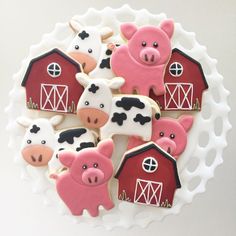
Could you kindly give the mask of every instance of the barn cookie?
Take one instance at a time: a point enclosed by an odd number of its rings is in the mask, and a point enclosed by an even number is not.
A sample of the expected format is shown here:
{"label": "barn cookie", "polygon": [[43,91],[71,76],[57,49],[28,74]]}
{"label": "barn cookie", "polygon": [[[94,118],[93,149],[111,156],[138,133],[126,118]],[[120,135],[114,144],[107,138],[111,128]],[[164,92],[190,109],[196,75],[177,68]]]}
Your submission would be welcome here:
{"label": "barn cookie", "polygon": [[124,82],[124,78],[117,77],[110,80],[100,79],[90,79],[85,73],[80,73],[76,75],[76,77],[79,83],[85,87],[84,91],[79,101],[77,108],[77,114],[85,126],[89,128],[100,128],[100,135],[101,139],[111,138],[114,135],[132,135],[142,137],[143,140],[148,141],[150,140],[152,131],[152,119],[160,119],[160,110],[157,104],[153,100],[148,97],[137,95],[122,95],[112,96],[112,90],[120,88]]}
{"label": "barn cookie", "polygon": [[120,28],[124,38],[128,40],[127,45],[123,45],[115,49],[111,58],[111,63],[112,69],[116,76],[120,76],[125,79],[125,83],[120,89],[121,92],[127,94],[132,94],[134,90],[141,95],[149,96],[150,89],[153,89],[155,95],[163,95],[165,92],[164,82],[163,80],[165,68],[171,55],[171,43],[170,41],[174,31],[174,24],[172,20],[164,20],[159,27],[151,26],[145,26],[138,28],[132,23],[123,23]]}
{"label": "barn cookie", "polygon": [[[184,151],[186,147],[188,138],[187,133],[190,129],[192,125],[194,120],[193,116],[189,115],[182,115],[177,119],[166,117],[162,117],[158,120],[153,120],[152,128],[153,126],[151,141],[155,142],[157,145],[176,159],[180,158],[179,157]],[[138,146],[144,144],[144,143],[140,138],[134,137],[129,137],[128,144],[128,149],[130,149]]]}
{"label": "barn cookie", "polygon": [[205,90],[209,88],[206,80],[200,63],[179,49],[173,49],[171,58],[167,66],[164,78],[164,82],[166,90],[165,94],[160,96],[156,96],[152,90],[149,96],[153,99],[158,102],[162,110],[170,111],[179,110],[187,110],[200,111],[202,102],[202,95]]}
{"label": "barn cookie", "polygon": [[32,109],[56,112],[71,113],[76,113],[76,106],[83,91],[83,87],[76,81],[75,77],[76,73],[81,72],[80,65],[70,57],[60,50],[56,48],[44,54],[31,60],[27,69],[27,71],[21,84],[26,90],[26,103],[28,108]]}
{"label": "barn cookie", "polygon": [[114,205],[109,195],[108,187],[108,183],[113,173],[113,165],[111,159],[114,147],[113,141],[108,139],[100,142],[97,147],[84,149],[78,153],[67,151],[63,151],[59,153],[59,159],[61,163],[69,169],[69,171],[60,175],[61,176],[55,175],[51,176],[56,180],[56,188],[59,195],[70,210],[73,215],[82,215],[84,210],[87,210],[91,216],[95,217],[99,215],[99,206],[102,205],[107,210],[113,209]]}
{"label": "barn cookie", "polygon": [[176,160],[166,152],[161,149],[158,145],[152,142],[148,142],[148,143],[137,147],[125,153],[115,176],[118,180],[119,185],[118,196],[119,200],[122,200],[134,203],[147,205],[159,207],[165,207],[169,208],[172,206],[174,194],[176,189],[181,187],[176,164]]}

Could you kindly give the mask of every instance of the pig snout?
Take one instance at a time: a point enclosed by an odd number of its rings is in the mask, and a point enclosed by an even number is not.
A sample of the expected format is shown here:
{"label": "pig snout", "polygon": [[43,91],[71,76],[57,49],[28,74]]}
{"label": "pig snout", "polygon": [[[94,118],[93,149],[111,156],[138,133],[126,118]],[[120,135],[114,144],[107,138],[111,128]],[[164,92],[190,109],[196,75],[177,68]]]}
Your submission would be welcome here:
{"label": "pig snout", "polygon": [[156,141],[156,144],[159,146],[168,153],[172,155],[172,156],[174,155],[176,150],[176,146],[175,142],[168,138],[164,137],[165,138],[161,138]]}
{"label": "pig snout", "polygon": [[104,174],[100,169],[94,168],[90,168],[86,170],[82,175],[82,179],[83,183],[90,186],[94,186],[98,185],[102,183],[104,178]]}
{"label": "pig snout", "polygon": [[140,58],[143,63],[150,65],[156,64],[160,58],[160,54],[156,49],[152,48],[146,48],[142,50],[141,50],[140,54]]}

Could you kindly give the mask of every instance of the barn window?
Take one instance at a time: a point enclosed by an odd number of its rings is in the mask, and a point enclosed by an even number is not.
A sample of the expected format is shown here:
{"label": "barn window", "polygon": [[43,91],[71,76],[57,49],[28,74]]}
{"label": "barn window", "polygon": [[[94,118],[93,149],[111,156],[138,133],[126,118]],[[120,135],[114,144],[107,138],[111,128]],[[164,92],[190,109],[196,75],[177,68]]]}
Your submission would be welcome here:
{"label": "barn window", "polygon": [[170,65],[169,69],[169,73],[174,77],[178,77],[181,76],[183,72],[183,68],[182,64],[181,64],[178,62],[174,62]]}
{"label": "barn window", "polygon": [[61,75],[61,68],[59,64],[54,62],[52,63],[51,63],[48,65],[47,70],[48,74],[52,77],[55,78]]}
{"label": "barn window", "polygon": [[156,159],[152,157],[148,157],[144,159],[142,163],[143,170],[148,173],[152,173],[156,171],[158,167],[158,163]]}

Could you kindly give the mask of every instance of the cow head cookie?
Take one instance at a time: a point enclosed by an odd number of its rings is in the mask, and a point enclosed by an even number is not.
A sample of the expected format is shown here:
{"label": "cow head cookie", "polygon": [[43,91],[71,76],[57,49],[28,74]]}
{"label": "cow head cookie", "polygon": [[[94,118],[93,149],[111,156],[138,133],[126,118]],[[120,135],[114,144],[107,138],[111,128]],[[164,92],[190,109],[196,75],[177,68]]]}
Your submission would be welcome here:
{"label": "cow head cookie", "polygon": [[58,194],[70,210],[73,215],[82,215],[85,208],[93,217],[98,216],[99,212],[98,208],[101,204],[106,210],[112,209],[114,205],[110,198],[108,188],[108,182],[112,176],[113,172],[113,165],[111,159],[114,147],[112,140],[105,140],[100,142],[97,147],[84,149],[78,153],[66,151],[61,152],[59,155],[59,159],[63,165],[67,167],[69,171],[59,176],[55,175],[53,176],[56,180],[56,186]]}
{"label": "cow head cookie", "polygon": [[41,118],[34,120],[24,117],[19,117],[16,122],[27,129],[22,142],[21,151],[22,156],[25,161],[32,166],[37,167],[47,166],[47,165],[53,154],[55,146],[55,142],[54,127],[61,123],[63,119],[63,116],[56,115],[50,119]]}
{"label": "cow head cookie", "polygon": [[[192,127],[193,121],[193,116],[189,115],[183,115],[176,119],[164,117],[160,118],[158,121],[156,120],[153,121],[153,129],[152,136],[151,140],[161,147],[163,149],[168,153],[172,155],[175,159],[178,159],[179,155],[184,152],[185,149],[187,144],[187,133],[190,129]],[[132,136],[129,140],[128,145],[128,149],[130,149],[140,145],[144,143],[140,139],[133,137]]]}
{"label": "cow head cookie", "polygon": [[150,140],[152,125],[152,118],[160,119],[160,110],[157,104],[151,99],[147,97],[135,95],[119,95],[113,96],[112,91],[114,89],[118,89],[124,82],[124,78],[117,77],[110,80],[100,79],[91,79],[85,74],[79,72],[76,76],[78,82],[82,84],[85,88],[77,107],[77,113],[84,125],[90,128],[99,128],[101,139],[111,138],[114,134],[123,135],[134,135],[142,137],[146,141]]}
{"label": "cow head cookie", "polygon": [[95,132],[83,127],[76,127],[78,128],[73,128],[62,130],[57,131],[55,135],[56,141],[55,150],[51,160],[49,161],[48,165],[50,174],[55,173],[59,173],[62,171],[66,169],[67,168],[63,166],[59,160],[59,153],[62,151],[67,150],[71,151],[78,152],[85,148],[91,147],[95,147],[97,142],[97,135]]}
{"label": "cow head cookie", "polygon": [[108,38],[113,34],[112,30],[108,27],[104,27],[99,30],[98,28],[94,27],[84,27],[79,24],[76,20],[72,19],[70,23],[71,28],[76,32],[76,35],[69,46],[67,51],[70,56],[78,62],[80,63],[85,73],[88,73],[95,69],[96,67],[102,51],[103,45],[103,40],[107,39]]}
{"label": "cow head cookie", "polygon": [[132,23],[125,23],[121,25],[121,32],[128,43],[118,48],[113,52],[111,60],[112,69],[117,76],[125,77],[125,83],[121,88],[121,93],[132,93],[135,89],[139,94],[148,96],[151,88],[157,96],[165,93],[165,90],[163,78],[166,65],[171,57],[171,41],[170,41],[174,31],[174,24],[172,20],[164,20],[159,27],[153,26],[145,26],[138,28]]}

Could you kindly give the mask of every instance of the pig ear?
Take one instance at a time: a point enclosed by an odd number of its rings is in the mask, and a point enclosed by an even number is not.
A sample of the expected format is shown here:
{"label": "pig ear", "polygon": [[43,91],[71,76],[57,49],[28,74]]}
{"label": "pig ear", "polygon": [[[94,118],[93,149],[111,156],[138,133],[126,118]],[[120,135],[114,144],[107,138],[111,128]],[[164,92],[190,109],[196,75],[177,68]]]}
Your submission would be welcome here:
{"label": "pig ear", "polygon": [[171,38],[173,34],[174,30],[174,21],[170,19],[162,21],[161,25],[160,26],[161,29],[166,33],[169,38]]}
{"label": "pig ear", "polygon": [[62,115],[56,115],[50,118],[50,122],[53,127],[55,127],[61,123],[64,119],[64,116]]}
{"label": "pig ear", "polygon": [[121,25],[120,28],[121,31],[123,35],[127,40],[131,39],[134,34],[137,30],[137,27],[132,23],[125,23]]}
{"label": "pig ear", "polygon": [[97,147],[98,151],[98,152],[102,154],[108,158],[111,158],[113,151],[114,147],[114,143],[113,143],[112,139],[109,139],[99,142]]}
{"label": "pig ear", "polygon": [[120,77],[114,77],[113,79],[109,80],[108,84],[109,88],[114,89],[118,89],[123,85],[125,81],[124,78]]}
{"label": "pig ear", "polygon": [[31,124],[33,121],[29,118],[22,116],[20,117],[18,117],[16,121],[19,125],[25,128],[28,128]]}
{"label": "pig ear", "polygon": [[107,27],[103,27],[100,31],[102,41],[103,40],[104,40],[112,36],[113,34],[113,30],[111,28]]}
{"label": "pig ear", "polygon": [[192,126],[194,118],[193,120],[193,116],[189,115],[183,115],[181,116],[180,116],[178,120],[181,125],[182,125],[186,132],[189,131],[189,130]]}
{"label": "pig ear", "polygon": [[58,153],[59,159],[60,162],[65,166],[69,168],[70,167],[71,167],[75,159],[75,154],[73,152],[67,151],[62,151]]}
{"label": "pig ear", "polygon": [[82,24],[77,21],[78,20],[72,19],[71,19],[69,23],[69,25],[73,31],[77,33],[78,32],[79,32],[82,27]]}
{"label": "pig ear", "polygon": [[87,74],[83,73],[77,73],[76,75],[76,79],[84,88],[87,87],[88,83],[89,84],[91,80]]}

